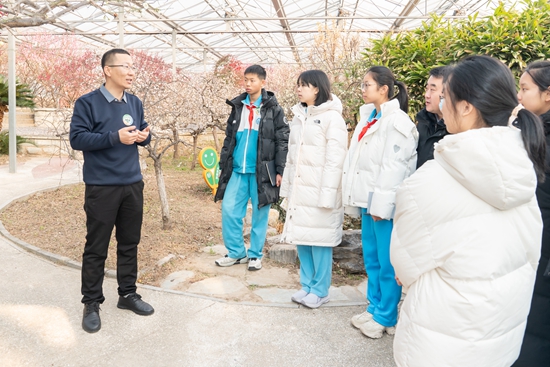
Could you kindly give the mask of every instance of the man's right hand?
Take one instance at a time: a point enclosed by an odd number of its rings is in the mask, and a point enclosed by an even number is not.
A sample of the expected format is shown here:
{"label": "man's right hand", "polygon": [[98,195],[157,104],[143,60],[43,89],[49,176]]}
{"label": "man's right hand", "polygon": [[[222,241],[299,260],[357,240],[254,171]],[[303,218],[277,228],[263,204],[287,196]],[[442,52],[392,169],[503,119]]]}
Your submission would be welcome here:
{"label": "man's right hand", "polygon": [[122,128],[118,131],[120,142],[126,145],[131,145],[135,143],[137,138],[138,138],[138,134],[136,128],[136,126],[131,126],[123,128]]}

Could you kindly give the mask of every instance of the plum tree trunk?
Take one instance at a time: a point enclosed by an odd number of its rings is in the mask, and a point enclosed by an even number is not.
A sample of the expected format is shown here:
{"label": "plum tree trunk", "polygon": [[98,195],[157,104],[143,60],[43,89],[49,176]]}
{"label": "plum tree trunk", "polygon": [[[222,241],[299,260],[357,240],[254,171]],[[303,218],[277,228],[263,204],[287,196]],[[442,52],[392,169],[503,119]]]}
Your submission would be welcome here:
{"label": "plum tree trunk", "polygon": [[170,217],[170,212],[167,195],[165,183],[162,170],[162,166],[161,157],[156,158],[152,157],[154,162],[155,173],[161,205],[162,221],[162,226],[163,230],[167,230],[172,228],[172,223]]}
{"label": "plum tree trunk", "polygon": [[217,128],[218,127],[214,126],[212,128],[212,133],[214,141],[216,151],[219,153],[220,151],[219,143],[217,135]]}
{"label": "plum tree trunk", "polygon": [[173,159],[176,159],[180,157],[180,153],[179,146],[180,146],[179,141],[179,133],[176,127],[174,126],[172,129],[174,142],[175,142],[173,154]]}
{"label": "plum tree trunk", "polygon": [[193,159],[191,164],[191,168],[192,170],[195,169],[197,160],[197,152],[198,134],[194,134],[193,137]]}

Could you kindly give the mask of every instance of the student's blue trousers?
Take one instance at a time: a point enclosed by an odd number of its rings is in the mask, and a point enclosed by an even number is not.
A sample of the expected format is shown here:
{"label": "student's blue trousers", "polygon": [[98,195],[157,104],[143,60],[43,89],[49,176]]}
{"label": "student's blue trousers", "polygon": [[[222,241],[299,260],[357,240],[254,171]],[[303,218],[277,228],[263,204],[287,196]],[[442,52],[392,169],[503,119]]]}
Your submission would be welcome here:
{"label": "student's blue trousers", "polygon": [[373,315],[373,319],[378,323],[384,326],[389,327],[395,326],[397,322],[397,307],[401,297],[401,286],[398,285],[395,279],[395,273],[390,261],[390,242],[393,225],[393,220],[382,220],[375,222],[370,214],[363,210],[362,221],[362,241],[363,255],[366,272],[368,277],[367,296],[369,303],[367,311]]}
{"label": "student's blue trousers", "polygon": [[312,293],[322,298],[328,295],[331,282],[332,268],[332,247],[313,246],[305,245],[297,245],[297,250],[300,262],[300,280],[303,290],[309,293]]}
{"label": "student's blue trousers", "polygon": [[[222,203],[222,237],[230,258],[238,259],[247,256],[250,258],[262,258],[263,247],[265,242],[268,224],[270,205],[266,205],[259,209],[256,177],[255,173],[244,174],[233,172],[226,188]],[[246,215],[247,205],[250,198],[252,202],[252,225],[250,237],[250,247],[247,254],[244,244],[243,231],[243,220]]]}

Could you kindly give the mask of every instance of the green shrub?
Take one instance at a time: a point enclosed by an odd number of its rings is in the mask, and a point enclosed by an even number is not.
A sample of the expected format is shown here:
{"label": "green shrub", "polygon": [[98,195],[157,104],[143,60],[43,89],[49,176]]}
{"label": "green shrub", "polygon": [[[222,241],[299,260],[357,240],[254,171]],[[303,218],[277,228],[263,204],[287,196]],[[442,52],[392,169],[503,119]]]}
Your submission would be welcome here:
{"label": "green shrub", "polygon": [[492,16],[480,18],[475,14],[463,20],[445,20],[440,16],[434,16],[415,30],[393,34],[388,34],[382,38],[372,41],[372,46],[365,50],[363,63],[367,65],[385,65],[395,73],[396,77],[407,85],[410,97],[410,114],[413,115],[424,106],[424,92],[430,69],[434,67],[451,64],[470,54],[486,54],[498,58],[508,65],[517,77],[525,66],[532,61],[550,58],[550,43],[547,36],[550,30],[550,4],[544,0],[529,0],[521,2],[524,6],[523,10],[506,9],[502,3],[496,8]]}
{"label": "green shrub", "polygon": [[[5,155],[9,154],[9,131],[5,131],[0,133],[0,154],[4,154]],[[16,144],[18,145],[25,142],[27,140],[20,136],[16,136]]]}

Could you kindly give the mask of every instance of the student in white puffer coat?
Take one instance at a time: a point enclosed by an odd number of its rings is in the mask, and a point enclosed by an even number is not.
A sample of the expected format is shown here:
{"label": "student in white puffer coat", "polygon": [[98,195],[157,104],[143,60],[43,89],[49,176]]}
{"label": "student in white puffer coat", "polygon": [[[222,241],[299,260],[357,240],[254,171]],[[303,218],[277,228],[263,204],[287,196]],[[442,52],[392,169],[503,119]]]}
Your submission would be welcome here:
{"label": "student in white puffer coat", "polygon": [[[415,125],[406,113],[408,109],[408,97],[405,85],[395,80],[393,73],[387,67],[375,66],[370,68],[363,80],[362,89],[363,98],[366,104],[360,108],[361,119],[355,130],[344,165],[343,182],[343,198],[345,207],[349,214],[362,215],[362,243],[365,268],[368,276],[367,297],[369,303],[365,312],[353,317],[351,323],[365,335],[372,338],[382,338],[384,331],[393,334],[397,321],[397,307],[401,297],[401,287],[396,283],[394,271],[390,262],[389,251],[395,205],[395,195],[398,185],[415,171],[418,136]],[[398,88],[398,93],[394,96],[394,88]]]}
{"label": "student in white puffer coat", "polygon": [[509,367],[518,357],[525,328],[540,252],[542,221],[535,194],[537,179],[544,179],[545,139],[541,122],[536,116],[518,104],[513,76],[508,68],[500,61],[487,56],[472,56],[465,59],[452,69],[445,83],[441,109],[447,128],[450,133],[436,145],[434,157],[402,184],[397,193],[397,207],[391,245],[391,260],[398,278],[408,291],[402,307],[394,341],[394,357],[399,367],[462,367],[466,366]]}
{"label": "student in white puffer coat", "polygon": [[343,212],[341,186],[342,168],[347,149],[347,128],[342,116],[342,105],[339,99],[330,93],[330,83],[325,73],[319,70],[309,70],[299,75],[297,90],[300,103],[293,107],[294,116],[290,128],[289,147],[280,195],[286,198],[286,217],[282,238],[283,242],[296,244],[300,261],[300,281],[303,288],[294,294],[291,299],[310,308],[316,308],[329,301],[328,291],[331,283],[332,267],[332,248],[340,244],[342,236]]}

